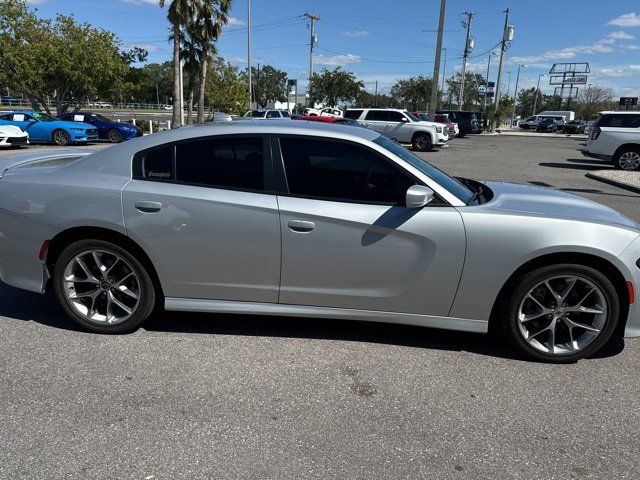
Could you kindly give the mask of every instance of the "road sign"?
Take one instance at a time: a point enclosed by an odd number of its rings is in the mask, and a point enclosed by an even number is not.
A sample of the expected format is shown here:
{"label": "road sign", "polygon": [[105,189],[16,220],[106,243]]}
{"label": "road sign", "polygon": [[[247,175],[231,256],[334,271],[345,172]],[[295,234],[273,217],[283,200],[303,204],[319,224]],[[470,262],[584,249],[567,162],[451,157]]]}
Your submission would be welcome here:
{"label": "road sign", "polygon": [[583,85],[587,83],[588,76],[585,74],[574,74],[569,73],[561,75],[551,75],[549,85],[560,85],[579,84]]}
{"label": "road sign", "polygon": [[620,97],[619,104],[621,106],[636,106],[638,103],[638,97]]}

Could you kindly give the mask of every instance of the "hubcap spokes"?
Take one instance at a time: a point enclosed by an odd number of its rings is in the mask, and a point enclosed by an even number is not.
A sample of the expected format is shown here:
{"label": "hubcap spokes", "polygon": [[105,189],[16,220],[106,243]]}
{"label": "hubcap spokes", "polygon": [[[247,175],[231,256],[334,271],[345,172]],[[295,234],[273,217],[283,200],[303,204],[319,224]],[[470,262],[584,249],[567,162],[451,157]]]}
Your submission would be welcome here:
{"label": "hubcap spokes", "polygon": [[140,300],[140,282],[132,267],[121,257],[113,252],[102,250],[88,250],[77,255],[68,263],[65,269],[63,282],[64,292],[69,303],[76,312],[90,322],[99,324],[114,325],[124,322],[135,312]]}
{"label": "hubcap spokes", "polygon": [[619,163],[622,169],[627,170],[637,170],[640,166],[640,154],[633,152],[627,152],[622,154],[620,158]]}
{"label": "hubcap spokes", "polygon": [[518,313],[519,330],[525,340],[536,350],[557,355],[565,355],[580,351],[596,339],[604,327],[607,317],[607,304],[603,293],[595,284],[583,277],[566,275],[551,277],[541,282],[529,291],[520,305]]}

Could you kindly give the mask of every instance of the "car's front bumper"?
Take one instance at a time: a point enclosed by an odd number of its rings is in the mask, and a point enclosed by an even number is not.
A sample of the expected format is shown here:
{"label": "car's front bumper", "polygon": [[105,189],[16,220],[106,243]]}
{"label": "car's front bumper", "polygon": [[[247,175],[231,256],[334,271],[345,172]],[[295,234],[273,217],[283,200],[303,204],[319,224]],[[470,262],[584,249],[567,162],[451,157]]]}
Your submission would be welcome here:
{"label": "car's front bumper", "polygon": [[0,137],[0,147],[7,147],[24,145],[28,144],[29,135],[25,135],[23,136]]}

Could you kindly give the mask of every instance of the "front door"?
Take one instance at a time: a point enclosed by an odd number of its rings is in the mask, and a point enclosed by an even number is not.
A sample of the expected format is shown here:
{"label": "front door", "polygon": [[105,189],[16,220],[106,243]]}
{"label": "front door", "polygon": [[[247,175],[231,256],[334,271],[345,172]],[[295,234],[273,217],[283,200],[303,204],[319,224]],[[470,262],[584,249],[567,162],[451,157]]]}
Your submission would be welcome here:
{"label": "front door", "polygon": [[276,196],[272,192],[273,169],[262,138],[254,136],[219,136],[208,139],[197,139],[164,146],[138,154],[134,160],[134,178],[122,192],[126,231],[147,252],[156,268],[166,297],[264,302],[277,303],[280,272],[280,227]]}
{"label": "front door", "polygon": [[282,265],[280,303],[446,316],[450,310],[461,274],[465,251],[465,234],[460,214],[455,208],[439,203],[419,209],[407,209],[404,205],[406,190],[418,182],[391,160],[365,146],[350,142],[283,136],[279,141],[288,193],[278,197],[282,230]]}

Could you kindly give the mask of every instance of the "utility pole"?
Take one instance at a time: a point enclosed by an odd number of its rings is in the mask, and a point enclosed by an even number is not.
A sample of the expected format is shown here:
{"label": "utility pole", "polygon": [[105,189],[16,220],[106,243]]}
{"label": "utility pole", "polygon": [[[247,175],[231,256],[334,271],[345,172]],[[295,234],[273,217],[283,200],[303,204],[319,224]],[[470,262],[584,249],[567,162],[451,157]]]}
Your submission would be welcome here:
{"label": "utility pole", "polygon": [[179,82],[180,90],[179,94],[180,110],[180,124],[184,126],[184,82],[183,67],[183,63],[181,59],[179,63],[180,67],[179,69],[180,75]]}
{"label": "utility pole", "polygon": [[446,47],[442,49],[444,52],[444,58],[442,76],[442,85],[441,89],[444,95],[445,82],[446,68],[447,53],[447,49]]}
{"label": "utility pole", "polygon": [[306,12],[303,16],[307,17],[310,21],[310,52],[309,75],[309,82],[307,90],[308,100],[308,106],[313,106],[311,103],[311,82],[313,75],[313,55],[315,43],[317,42],[317,38],[315,32],[315,21],[319,21],[320,17],[308,12]]}
{"label": "utility pole", "polygon": [[378,105],[377,99],[378,93],[378,82],[376,79],[375,84],[375,91],[374,102],[374,106],[377,107]]}
{"label": "utility pole", "polygon": [[467,20],[463,22],[463,26],[466,27],[466,36],[462,67],[461,74],[461,81],[459,99],[459,107],[461,110],[464,103],[465,78],[466,76],[466,64],[467,60],[470,50],[470,33],[471,23],[473,18],[475,14],[471,12],[466,12],[466,11],[462,14],[467,16]]}
{"label": "utility pole", "polygon": [[434,118],[435,112],[437,108],[438,90],[438,81],[439,77],[440,61],[444,29],[444,25],[446,8],[446,0],[441,0],[440,13],[439,19],[438,32],[432,81],[432,87],[428,111],[429,118]]}
{"label": "utility pole", "polygon": [[492,56],[496,54],[493,51],[489,53],[487,71],[485,79],[485,87],[483,103],[483,112],[486,112],[486,110],[488,91],[489,77],[490,73],[491,59]]}
{"label": "utility pole", "polygon": [[249,102],[249,110],[253,109],[252,108],[252,82],[251,59],[251,17],[250,12],[251,0],[247,0],[247,51],[248,73],[248,80]]}
{"label": "utility pole", "polygon": [[519,80],[520,71],[521,67],[527,68],[527,66],[525,65],[519,64],[518,67],[514,93],[513,106],[511,121],[512,126],[515,119],[515,118],[517,94],[517,91]]}
{"label": "utility pole", "polygon": [[504,56],[507,45],[509,34],[508,30],[509,30],[508,20],[509,16],[509,7],[504,11],[505,15],[505,20],[502,39],[501,43],[499,64],[498,73],[495,90],[496,90],[495,97],[495,111],[498,112],[499,110],[500,96],[500,88]]}
{"label": "utility pole", "polygon": [[537,84],[535,96],[534,101],[533,111],[532,115],[535,115],[536,113],[537,108],[537,104],[539,93],[540,80],[541,78],[546,76],[546,74],[539,74]]}

